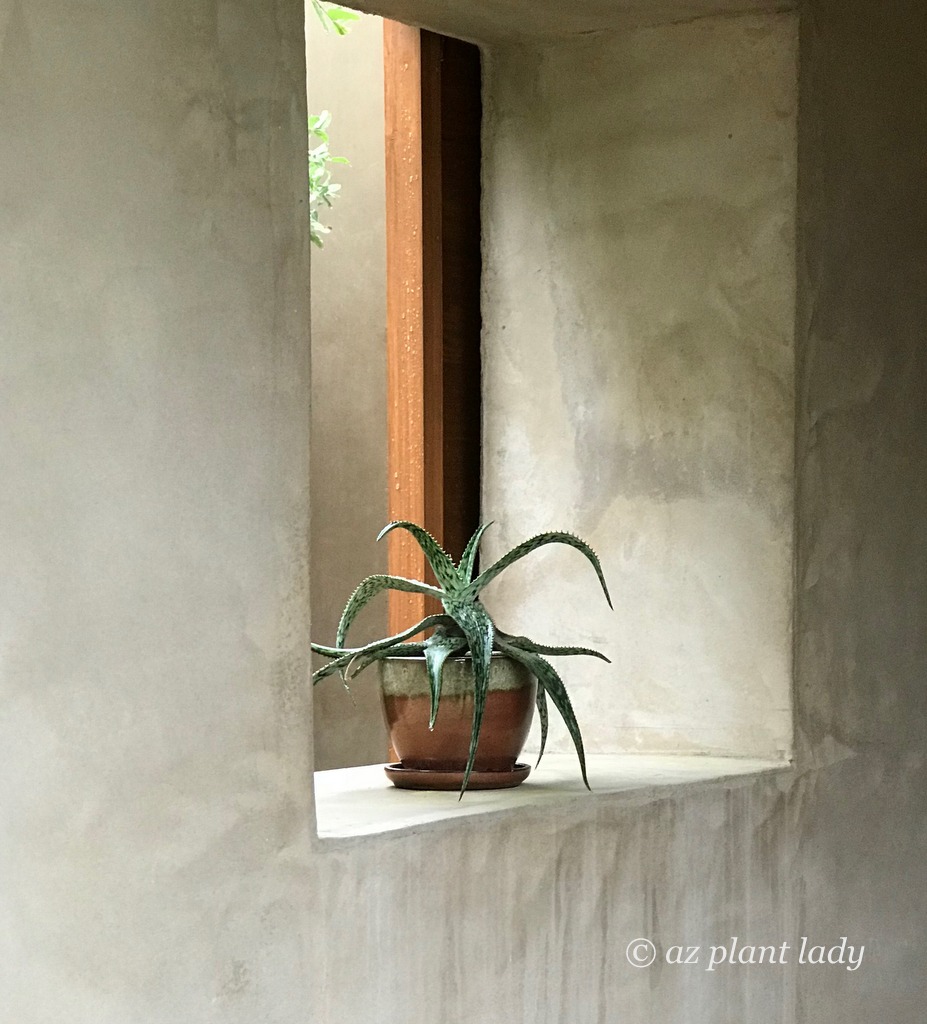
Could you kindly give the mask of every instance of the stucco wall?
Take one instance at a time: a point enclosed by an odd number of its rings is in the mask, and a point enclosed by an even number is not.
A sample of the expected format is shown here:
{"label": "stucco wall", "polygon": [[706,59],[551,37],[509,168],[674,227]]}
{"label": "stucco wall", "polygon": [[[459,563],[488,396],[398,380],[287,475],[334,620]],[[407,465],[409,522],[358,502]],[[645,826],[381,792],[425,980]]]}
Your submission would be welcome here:
{"label": "stucco wall", "polygon": [[300,1019],[310,990],[298,865],[308,863],[310,756],[307,641],[309,397],[305,89],[302,4],[158,3],[139,5],[2,0],[0,9],[0,750],[0,1020],[5,1024],[163,1024]]}
{"label": "stucco wall", "polygon": [[484,546],[494,556],[540,529],[568,529],[587,539],[599,554],[615,600],[614,614],[597,593],[593,572],[579,555],[547,548],[501,578],[489,602],[500,623],[545,642],[600,646],[615,664],[575,659],[563,667],[591,750],[704,751],[783,757],[791,748],[791,652],[796,54],[797,17],[784,15],[710,19],[490,54],[486,143],[483,518],[499,522]]}
{"label": "stucco wall", "polygon": [[[0,662],[0,1019],[5,1024],[84,1024],[448,1022],[574,1024],[614,1021],[912,1024],[927,998],[921,965],[927,897],[924,677],[927,660],[925,353],[925,205],[919,168],[927,127],[916,115],[927,75],[916,41],[927,27],[922,8],[817,0],[803,22],[798,367],[798,634],[795,695],[801,762],[793,778],[683,793],[643,808],[585,797],[562,809],[388,840],[316,845],[311,839],[309,707],[306,700],[307,446],[306,220],[298,212],[306,184],[301,5],[189,3],[136,10],[99,3],[67,8],[0,3],[0,244],[2,303]],[[628,939],[648,934],[660,944],[795,940],[804,934],[829,943],[845,935],[867,947],[860,969],[739,967],[713,973],[666,965],[635,971],[623,959]]]}
{"label": "stucco wall", "polygon": [[[331,152],[350,159],[350,166],[334,166],[333,179],[342,185],[342,194],[321,219],[333,228],[322,251],[314,250],[311,270],[312,372],[311,466],[312,474],[310,567],[313,639],[332,645],[341,611],[354,586],[365,576],[386,570],[386,545],[374,540],[387,521],[386,424],[385,196],[383,98],[382,21],[366,15],[343,37],[325,32],[310,6],[306,23],[309,110],[333,112]],[[315,690],[315,762],[319,770],[384,760],[387,744],[375,681],[369,672],[347,691],[332,679]],[[361,643],[387,635],[386,600],[382,598],[370,605],[357,622],[351,641]]]}
{"label": "stucco wall", "polygon": [[911,3],[884,5],[818,0],[802,20],[799,219],[797,618],[795,698],[798,749],[805,764],[848,759],[807,777],[806,800],[796,800],[800,887],[794,913],[811,928],[838,927],[871,934],[874,969],[850,987],[831,974],[800,977],[796,1014],[801,1021],[860,1020],[912,1021],[922,1016],[927,994],[918,963],[927,921],[927,686],[927,351],[923,342],[927,311],[927,203],[922,183],[927,126],[915,109],[927,86],[927,62],[921,42],[927,32],[927,11]]}

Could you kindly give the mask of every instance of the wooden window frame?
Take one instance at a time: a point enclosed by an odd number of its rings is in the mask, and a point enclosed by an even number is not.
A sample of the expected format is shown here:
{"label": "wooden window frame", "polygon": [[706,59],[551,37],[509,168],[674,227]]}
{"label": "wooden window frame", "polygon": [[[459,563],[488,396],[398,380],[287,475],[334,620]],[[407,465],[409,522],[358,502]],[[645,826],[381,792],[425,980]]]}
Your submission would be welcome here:
{"label": "wooden window frame", "polygon": [[[388,511],[391,520],[411,520],[425,526],[456,559],[478,522],[480,493],[480,278],[479,189],[481,108],[479,51],[472,45],[391,21],[384,21],[384,75],[386,146]],[[389,536],[388,567],[391,574],[425,580],[432,579],[418,544],[403,530]],[[404,630],[436,608],[423,595],[389,592],[389,632]]]}

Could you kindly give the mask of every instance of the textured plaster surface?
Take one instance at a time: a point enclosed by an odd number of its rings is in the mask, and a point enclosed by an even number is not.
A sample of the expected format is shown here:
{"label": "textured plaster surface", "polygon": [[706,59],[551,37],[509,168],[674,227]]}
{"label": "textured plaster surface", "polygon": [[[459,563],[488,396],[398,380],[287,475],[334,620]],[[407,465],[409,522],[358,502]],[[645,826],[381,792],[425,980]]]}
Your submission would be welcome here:
{"label": "textured plaster surface", "polygon": [[855,993],[830,976],[799,978],[796,1013],[801,1021],[920,1019],[927,997],[921,963],[927,908],[927,451],[927,197],[922,184],[927,124],[916,111],[927,86],[927,13],[921,5],[822,2],[804,18],[801,43],[803,96],[800,115],[799,342],[796,699],[797,747],[802,763],[818,764],[853,751],[856,758],[809,776],[809,798],[800,819],[802,897],[797,909],[811,928],[829,920],[871,932],[879,967]]}
{"label": "textured plaster surface", "polygon": [[4,1024],[155,1024],[294,1021],[306,1006],[310,987],[302,893],[307,866],[310,812],[307,672],[308,348],[305,88],[301,6],[290,3],[74,4],[0,1],[0,807],[0,1021]]}
{"label": "textured plaster surface", "polygon": [[[3,1024],[386,1024],[393,1021],[457,1024],[717,1024],[913,1024],[927,1001],[922,965],[927,893],[924,683],[927,666],[927,493],[925,206],[921,169],[927,134],[917,101],[927,87],[923,7],[818,0],[809,6],[802,34],[798,464],[797,724],[801,759],[795,774],[669,794],[645,807],[584,795],[504,821],[490,814],[463,826],[402,836],[312,843],[307,692],[307,368],[305,216],[305,138],[301,10],[289,4],[69,5],[0,3],[0,247],[2,303],[0,553],[0,1017]],[[664,963],[634,970],[623,957],[630,939],[649,935],[664,952],[672,943],[795,942],[803,934],[830,944],[845,935],[867,949],[861,968],[739,967],[712,973]]]}
{"label": "textured plaster surface", "polygon": [[502,524],[486,536],[485,548],[495,555],[542,528],[569,529],[588,540],[600,555],[615,601],[615,614],[601,598],[590,567],[574,551],[546,549],[501,577],[489,601],[503,627],[551,643],[573,642],[603,649],[615,663],[564,661],[579,718],[592,750],[693,750],[780,757],[790,749],[796,60],[796,21],[793,15],[701,21],[539,49],[491,54],[486,145],[484,369],[484,517]]}
{"label": "textured plaster surface", "polygon": [[792,0],[584,0],[566,7],[555,0],[484,0],[469,4],[451,4],[438,0],[360,0],[354,5],[359,9],[480,43],[495,44],[532,39],[556,40],[614,32],[624,33],[639,27],[733,17],[751,13],[771,13],[794,9],[798,4]]}
{"label": "textured plaster surface", "polygon": [[927,125],[916,109],[927,79],[923,47],[927,18],[919,6],[902,3],[890,17],[865,24],[875,5],[859,4],[852,15],[841,15],[839,3],[827,3],[805,20],[803,75],[805,92],[799,274],[802,299],[799,314],[801,371],[798,428],[798,583],[797,690],[801,738],[806,750],[817,751],[829,743],[849,748],[920,747],[927,733],[927,347],[927,197],[923,188]]}
{"label": "textured plaster surface", "polygon": [[730,780],[792,770],[786,764],[749,759],[711,757],[702,755],[589,755],[586,760],[591,793],[585,789],[575,754],[548,754],[532,769],[529,779],[516,788],[496,790],[469,789],[462,800],[457,791],[412,792],[391,786],[380,763],[344,770],[315,772],[314,787],[318,835],[325,838],[342,838],[420,830],[424,826],[461,827],[461,818],[487,814],[507,815],[511,824],[524,809],[571,805],[583,799],[590,814],[595,812],[595,800],[618,793],[639,808],[672,795],[681,787],[717,785],[719,779]]}
{"label": "textured plaster surface", "polygon": [[[333,179],[342,185],[342,195],[322,219],[333,228],[322,250],[314,249],[311,274],[312,372],[311,464],[312,468],[311,595],[313,639],[332,645],[340,614],[353,587],[365,576],[386,570],[386,546],[375,539],[388,520],[386,453],[385,221],[382,24],[379,18],[363,17],[344,38],[324,31],[310,6],[306,21],[309,110],[333,112],[331,152],[350,159],[350,166],[334,166]],[[315,763],[321,769],[382,761],[387,742],[374,674],[368,671],[348,692],[334,679],[315,689]],[[385,597],[365,609],[352,631],[351,642],[359,644],[388,635]]]}

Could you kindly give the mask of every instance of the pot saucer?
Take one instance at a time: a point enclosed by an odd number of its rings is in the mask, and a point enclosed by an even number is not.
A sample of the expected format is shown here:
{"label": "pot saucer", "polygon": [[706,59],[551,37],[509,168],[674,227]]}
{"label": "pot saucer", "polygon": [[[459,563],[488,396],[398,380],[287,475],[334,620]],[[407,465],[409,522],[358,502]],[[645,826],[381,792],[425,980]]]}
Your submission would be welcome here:
{"label": "pot saucer", "polygon": [[[406,767],[399,763],[384,766],[384,771],[391,782],[398,788],[425,790],[459,790],[463,782],[465,772],[422,769]],[[531,770],[529,765],[522,763],[516,763],[513,769],[508,771],[472,771],[468,783],[468,790],[513,788],[521,784],[528,776]]]}

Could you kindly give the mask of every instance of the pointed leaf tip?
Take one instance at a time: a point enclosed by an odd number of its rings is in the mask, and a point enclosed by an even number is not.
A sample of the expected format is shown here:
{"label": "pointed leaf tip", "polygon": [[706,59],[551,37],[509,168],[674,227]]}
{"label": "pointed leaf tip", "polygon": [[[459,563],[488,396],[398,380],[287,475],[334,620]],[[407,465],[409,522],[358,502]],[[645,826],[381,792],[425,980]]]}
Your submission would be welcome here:
{"label": "pointed leaf tip", "polygon": [[376,537],[378,541],[395,529],[403,529],[409,532],[419,544],[440,586],[450,593],[458,591],[462,588],[463,582],[453,561],[433,536],[425,529],[411,521],[402,520],[389,522]]}
{"label": "pointed leaf tip", "polygon": [[459,572],[462,578],[462,583],[467,584],[471,582],[482,536],[494,521],[490,521],[478,527],[478,528],[470,538],[465,548],[459,564]]}
{"label": "pointed leaf tip", "polygon": [[610,608],[613,607],[599,558],[593,549],[584,541],[574,534],[563,531],[548,531],[536,535],[516,546],[465,587],[464,595],[474,597],[506,568],[521,558],[544,545],[558,543],[572,547],[581,552],[590,562],[594,568]]}

